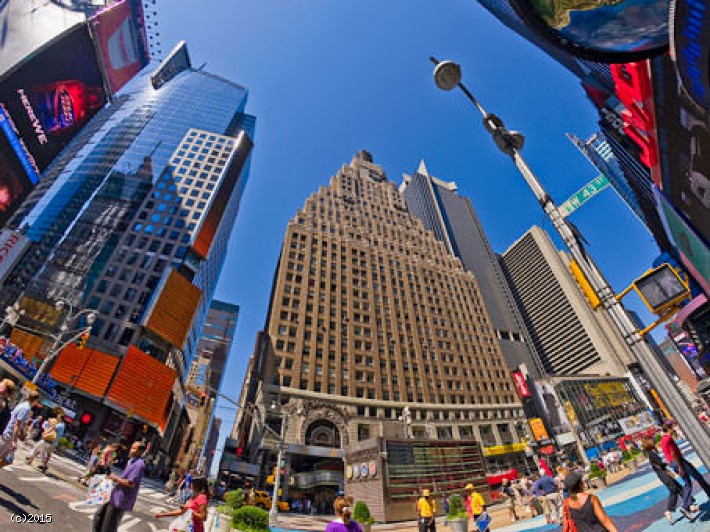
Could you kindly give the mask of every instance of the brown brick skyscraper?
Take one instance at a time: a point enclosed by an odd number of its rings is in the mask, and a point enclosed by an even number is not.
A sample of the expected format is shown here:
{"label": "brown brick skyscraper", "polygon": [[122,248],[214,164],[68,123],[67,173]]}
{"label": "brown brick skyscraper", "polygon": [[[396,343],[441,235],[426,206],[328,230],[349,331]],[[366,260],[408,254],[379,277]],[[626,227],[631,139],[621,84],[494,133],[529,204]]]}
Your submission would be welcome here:
{"label": "brown brick skyscraper", "polygon": [[[359,152],[348,167],[344,165],[328,186],[319,189],[289,223],[279,261],[266,328],[267,335],[259,338],[242,394],[243,403],[255,402],[268,417],[273,405],[285,405],[287,414],[286,442],[308,446],[301,455],[288,450],[287,461],[297,484],[299,471],[313,470],[319,461],[312,455],[322,448],[343,449],[375,436],[390,438],[477,439],[487,448],[520,441],[514,423],[523,416],[521,406],[478,292],[475,279],[409,211],[399,191],[367,152]],[[248,416],[239,416],[235,434],[254,455],[260,439],[258,430],[251,426],[252,443],[238,427]],[[399,419],[406,405],[411,411],[411,425]],[[507,467],[524,454],[506,455]],[[278,431],[277,417],[271,425]]]}

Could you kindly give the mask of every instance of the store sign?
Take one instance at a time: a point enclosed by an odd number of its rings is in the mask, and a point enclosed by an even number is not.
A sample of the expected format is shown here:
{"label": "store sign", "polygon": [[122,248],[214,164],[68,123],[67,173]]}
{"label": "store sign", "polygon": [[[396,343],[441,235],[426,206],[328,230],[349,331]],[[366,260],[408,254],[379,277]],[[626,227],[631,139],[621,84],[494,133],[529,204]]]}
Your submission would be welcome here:
{"label": "store sign", "polygon": [[525,451],[527,445],[522,442],[512,444],[508,444],[499,446],[483,447],[483,455],[487,457],[490,456],[495,456],[512,453],[521,452]]}
{"label": "store sign", "polygon": [[640,159],[651,171],[652,178],[656,184],[660,185],[659,151],[656,133],[656,123],[653,104],[653,93],[648,60],[633,63],[609,65],[614,80],[616,93],[619,99],[625,107],[621,114],[624,124],[624,129],[627,134],[641,148]]}
{"label": "store sign", "polygon": [[538,417],[529,419],[529,423],[534,436],[535,440],[538,441],[549,438],[549,436],[545,427],[542,419]]}
{"label": "store sign", "polygon": [[703,0],[675,0],[674,5],[672,22],[671,45],[674,53],[676,69],[686,91],[697,104],[710,112],[710,6]]}
{"label": "store sign", "polygon": [[30,240],[17,232],[9,230],[2,230],[0,233],[0,282],[3,282],[18,260],[22,255],[30,244]]}
{"label": "store sign", "polygon": [[523,398],[531,396],[530,390],[526,381],[524,374],[520,371],[513,371],[511,374],[512,378],[517,390],[520,397]]}
{"label": "store sign", "polygon": [[618,422],[624,434],[629,435],[644,431],[655,426],[655,421],[651,415],[647,412],[640,412],[633,416],[619,419]]}
{"label": "store sign", "polygon": [[[11,343],[4,337],[0,337],[0,359],[7,364],[24,377],[32,381],[36,374],[38,369],[36,364],[27,360],[24,356],[21,348]],[[39,378],[36,384],[46,392],[53,398],[57,395],[56,384],[48,373],[43,373]]]}

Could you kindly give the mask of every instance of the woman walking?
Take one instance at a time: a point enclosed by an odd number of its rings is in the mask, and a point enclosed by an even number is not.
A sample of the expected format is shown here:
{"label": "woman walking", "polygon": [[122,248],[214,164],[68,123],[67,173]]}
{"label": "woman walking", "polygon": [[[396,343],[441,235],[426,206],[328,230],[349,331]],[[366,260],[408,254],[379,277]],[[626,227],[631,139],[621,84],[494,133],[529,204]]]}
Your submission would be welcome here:
{"label": "woman walking", "polygon": [[669,492],[666,506],[665,517],[673,525],[675,521],[672,513],[676,510],[679,494],[682,498],[681,513],[690,520],[694,519],[693,513],[699,509],[693,505],[692,488],[689,483],[680,484],[677,480],[678,476],[661,458],[656,449],[655,441],[651,438],[646,437],[643,441],[643,450],[647,453],[651,467],[658,477],[661,482],[665,485]]}
{"label": "woman walking", "polygon": [[178,509],[172,511],[159,513],[155,514],[154,518],[175,517],[179,516],[190,510],[192,510],[193,532],[204,532],[204,522],[207,516],[208,496],[208,484],[206,478],[202,477],[194,477],[192,481],[193,496],[183,505]]}
{"label": "woman walking", "polygon": [[351,518],[352,512],[349,501],[342,497],[338,497],[333,504],[335,513],[337,517],[327,525],[325,532],[362,532],[362,528],[360,524]]}
{"label": "woman walking", "polygon": [[566,475],[564,483],[570,494],[569,498],[565,499],[563,506],[563,512],[565,521],[570,520],[574,525],[578,532],[618,532],[617,528],[613,522],[605,512],[598,498],[594,495],[585,493],[584,488],[583,475],[575,470]]}

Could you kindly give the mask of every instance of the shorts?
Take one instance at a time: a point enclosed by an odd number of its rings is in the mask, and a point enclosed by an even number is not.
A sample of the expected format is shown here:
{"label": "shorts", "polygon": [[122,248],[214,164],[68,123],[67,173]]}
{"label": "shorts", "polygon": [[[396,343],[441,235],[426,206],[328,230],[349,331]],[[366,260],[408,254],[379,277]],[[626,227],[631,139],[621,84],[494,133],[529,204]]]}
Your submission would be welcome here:
{"label": "shorts", "polygon": [[12,445],[13,443],[12,437],[8,438],[4,436],[0,436],[0,460],[4,460],[12,453],[13,449]]}

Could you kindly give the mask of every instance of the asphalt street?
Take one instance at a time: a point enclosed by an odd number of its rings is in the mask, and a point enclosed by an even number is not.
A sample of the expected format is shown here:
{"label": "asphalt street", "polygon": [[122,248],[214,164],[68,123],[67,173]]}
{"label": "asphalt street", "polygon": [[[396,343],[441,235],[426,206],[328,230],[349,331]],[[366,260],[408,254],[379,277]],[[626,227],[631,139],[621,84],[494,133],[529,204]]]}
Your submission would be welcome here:
{"label": "asphalt street", "polygon": [[[71,531],[91,531],[91,520],[96,510],[96,506],[89,506],[85,503],[86,489],[74,480],[83,472],[83,466],[66,457],[54,455],[50,464],[48,474],[44,474],[36,469],[37,462],[32,467],[24,463],[25,449],[18,449],[14,463],[0,470],[0,531],[6,526],[10,529],[66,532]],[[156,512],[172,509],[158,485],[149,480],[142,484],[134,511],[126,514],[123,519],[120,531],[143,532],[167,531],[171,518],[157,520],[151,516]],[[18,523],[14,516],[28,516],[27,521]],[[41,522],[28,522],[34,520]]]}

